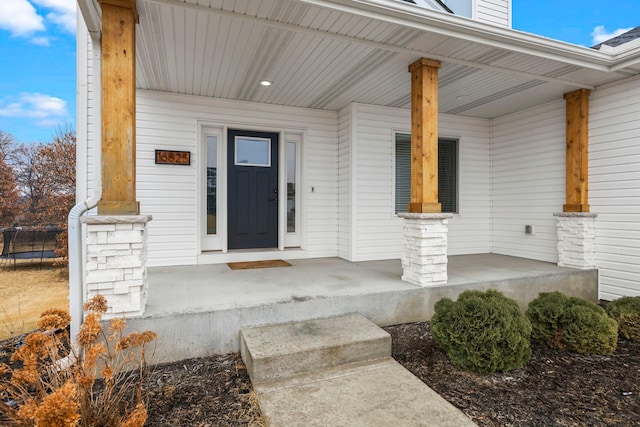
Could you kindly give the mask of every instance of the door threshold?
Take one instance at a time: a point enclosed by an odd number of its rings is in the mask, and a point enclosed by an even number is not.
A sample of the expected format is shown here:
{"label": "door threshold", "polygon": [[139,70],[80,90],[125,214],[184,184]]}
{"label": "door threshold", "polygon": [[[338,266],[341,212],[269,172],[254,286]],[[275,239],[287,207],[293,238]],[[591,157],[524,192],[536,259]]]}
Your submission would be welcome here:
{"label": "door threshold", "polygon": [[276,248],[270,248],[266,249],[240,249],[230,250],[226,253],[214,251],[203,252],[197,256],[197,264],[216,264],[232,262],[261,261],[276,259],[290,260],[308,258],[308,254],[305,250],[298,248],[289,248],[284,250],[280,250]]}

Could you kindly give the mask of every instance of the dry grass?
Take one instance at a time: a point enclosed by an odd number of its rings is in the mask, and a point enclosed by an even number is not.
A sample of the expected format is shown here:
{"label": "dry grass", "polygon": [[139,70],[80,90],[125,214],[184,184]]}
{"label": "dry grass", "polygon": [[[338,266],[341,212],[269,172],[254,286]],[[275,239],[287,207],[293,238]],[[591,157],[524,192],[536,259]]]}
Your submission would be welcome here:
{"label": "dry grass", "polygon": [[36,322],[39,318],[42,311],[53,307],[68,310],[68,269],[64,267],[53,267],[53,261],[44,261],[42,269],[40,269],[40,262],[18,261],[16,268],[6,263],[0,269],[0,340],[36,329]]}

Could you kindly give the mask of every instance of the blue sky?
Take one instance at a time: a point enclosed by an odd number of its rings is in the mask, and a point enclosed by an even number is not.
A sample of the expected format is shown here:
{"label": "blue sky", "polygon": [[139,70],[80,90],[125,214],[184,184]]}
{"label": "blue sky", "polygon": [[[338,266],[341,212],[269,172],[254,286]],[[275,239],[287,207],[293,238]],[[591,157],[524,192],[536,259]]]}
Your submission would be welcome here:
{"label": "blue sky", "polygon": [[3,59],[0,69],[0,130],[10,133],[20,142],[43,142],[51,140],[59,128],[75,127],[76,68],[75,55],[75,0],[0,0],[0,53]]}
{"label": "blue sky", "polygon": [[553,0],[512,0],[512,6],[513,10],[512,21],[513,28],[519,30],[584,46],[592,46],[615,36],[630,29],[640,26],[640,0]]}
{"label": "blue sky", "polygon": [[[0,52],[3,58],[3,65],[0,69],[0,130],[10,133],[20,142],[43,142],[51,140],[59,128],[75,127],[75,83],[76,73],[74,28],[75,24],[75,0],[0,0]],[[513,28],[585,46],[589,46],[617,35],[620,31],[640,25],[640,0],[611,0],[606,2],[599,0],[513,0]]]}

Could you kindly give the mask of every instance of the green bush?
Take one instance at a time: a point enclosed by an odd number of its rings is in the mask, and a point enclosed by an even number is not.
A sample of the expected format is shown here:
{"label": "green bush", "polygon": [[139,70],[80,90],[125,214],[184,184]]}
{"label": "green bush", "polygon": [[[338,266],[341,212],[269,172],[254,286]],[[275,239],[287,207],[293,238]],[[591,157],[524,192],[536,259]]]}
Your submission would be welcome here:
{"label": "green bush", "polygon": [[447,298],[438,301],[435,306],[435,313],[432,320],[431,329],[434,339],[444,350],[454,365],[461,369],[482,373],[491,373],[497,371],[505,371],[523,366],[531,357],[530,340],[531,326],[515,301],[494,290],[482,291],[464,291],[455,302]]}
{"label": "green bush", "polygon": [[623,297],[611,302],[606,307],[606,311],[609,315],[611,317],[617,321],[619,325],[619,334],[624,337],[633,341],[640,342],[640,297]]}
{"label": "green bush", "polygon": [[567,297],[559,292],[553,292],[551,293],[541,293],[539,297],[530,302],[526,314],[531,323],[532,330],[531,337],[537,342],[545,344],[549,346],[559,348],[562,344],[558,340],[562,338],[557,333],[563,329],[563,316],[569,305]]}
{"label": "green bush", "polygon": [[532,325],[532,338],[536,341],[554,348],[564,349],[583,354],[610,354],[615,351],[617,344],[618,325],[616,321],[609,317],[603,309],[590,301],[573,297],[568,297],[559,292],[543,293],[530,303],[526,314]]}

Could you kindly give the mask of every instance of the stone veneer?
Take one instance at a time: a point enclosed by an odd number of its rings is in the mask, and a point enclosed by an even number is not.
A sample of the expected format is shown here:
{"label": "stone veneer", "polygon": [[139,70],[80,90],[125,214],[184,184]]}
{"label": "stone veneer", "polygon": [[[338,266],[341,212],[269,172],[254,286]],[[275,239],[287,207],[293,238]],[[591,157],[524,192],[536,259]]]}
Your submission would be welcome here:
{"label": "stone veneer", "polygon": [[446,285],[448,278],[447,274],[448,220],[454,215],[445,213],[426,214],[422,213],[402,213],[397,216],[404,218],[403,232],[404,236],[404,253],[402,259],[403,274],[402,280],[424,287]]}
{"label": "stone veneer", "polygon": [[138,215],[134,216],[82,216],[82,221],[86,226],[87,235],[86,246],[86,277],[84,295],[87,300],[98,294],[105,296],[108,302],[109,310],[103,318],[107,319],[116,316],[135,316],[144,314],[147,297],[147,276],[146,272],[147,238],[147,223],[153,218],[148,215]]}
{"label": "stone veneer", "polygon": [[557,226],[559,266],[580,269],[591,269],[596,268],[596,258],[595,239],[596,235],[595,220],[598,214],[588,213],[576,213],[569,212],[553,214],[557,217]]}

